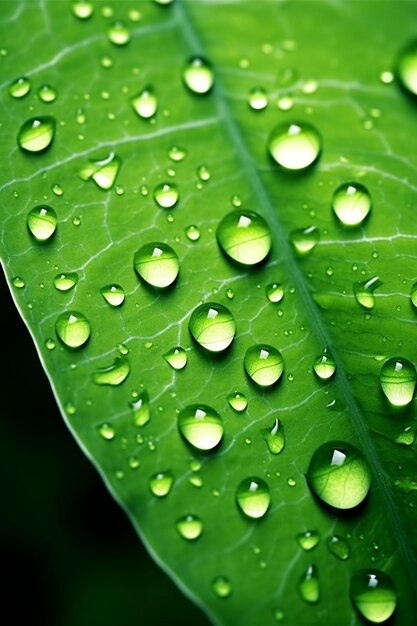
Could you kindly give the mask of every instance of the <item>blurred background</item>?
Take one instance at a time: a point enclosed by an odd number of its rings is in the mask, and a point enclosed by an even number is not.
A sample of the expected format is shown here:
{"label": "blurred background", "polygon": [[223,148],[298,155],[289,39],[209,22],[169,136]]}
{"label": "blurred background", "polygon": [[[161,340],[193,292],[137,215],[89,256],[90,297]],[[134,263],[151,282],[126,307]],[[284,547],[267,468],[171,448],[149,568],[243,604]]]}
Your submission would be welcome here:
{"label": "blurred background", "polygon": [[112,499],[94,468],[78,447],[60,415],[31,338],[14,305],[2,272],[0,281],[3,327],[7,341],[7,352],[3,354],[0,454],[0,470],[3,493],[0,517],[0,554],[2,570],[0,621],[9,626],[21,626],[25,623],[53,626],[131,626],[136,623],[146,626],[157,626],[181,622],[182,626],[210,626],[201,612],[185,598],[167,576],[153,563],[124,513]]}

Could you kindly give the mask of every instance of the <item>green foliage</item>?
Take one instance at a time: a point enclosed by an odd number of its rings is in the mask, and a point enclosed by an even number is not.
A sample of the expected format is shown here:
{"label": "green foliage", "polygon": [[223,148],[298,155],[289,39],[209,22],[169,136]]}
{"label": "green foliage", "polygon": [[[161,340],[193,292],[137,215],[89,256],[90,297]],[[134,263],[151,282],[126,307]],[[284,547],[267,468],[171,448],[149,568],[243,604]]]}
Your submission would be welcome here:
{"label": "green foliage", "polygon": [[[416,482],[415,409],[395,393],[395,410],[380,388],[379,373],[386,359],[398,357],[417,363],[416,313],[409,300],[417,274],[415,206],[417,155],[416,104],[390,76],[398,51],[415,35],[417,19],[411,2],[229,2],[177,1],[164,7],[155,2],[129,2],[97,3],[88,19],[76,18],[68,2],[21,2],[2,4],[2,163],[1,167],[2,257],[16,303],[32,334],[66,422],[159,563],[217,624],[255,626],[284,620],[290,625],[361,623],[349,596],[350,580],[358,571],[382,570],[391,576],[400,595],[392,623],[410,625],[415,614]],[[346,510],[328,507],[313,495],[304,477],[314,452],[327,440],[359,447],[368,465],[356,453],[342,471],[330,469],[333,503],[338,475],[349,490],[349,466],[354,469],[359,506]],[[264,216],[271,233],[272,247],[266,261],[252,265],[245,249],[242,258],[216,230],[223,217],[241,205]],[[281,140],[273,128],[304,127],[303,158],[311,167],[297,173],[278,168],[267,151],[268,136],[274,138],[271,154],[284,164]],[[368,213],[367,189],[373,205],[362,226],[343,227],[332,204],[333,193],[347,182],[360,183],[360,211]],[[200,322],[192,339],[187,322],[201,301],[226,306],[224,335]],[[211,89],[211,64],[188,68],[187,83],[209,93],[192,93],[182,79],[183,70],[192,55],[204,55],[212,64],[215,80]],[[191,404],[206,412],[197,432],[187,411],[180,435],[176,415]],[[276,348],[269,377],[260,367],[259,350]],[[53,211],[31,213],[31,233],[26,222],[29,211],[45,204],[57,213],[56,231],[51,228]],[[309,552],[296,538],[306,532],[320,538]],[[147,244],[156,242],[162,247],[156,272]],[[257,260],[264,258],[271,244],[260,221],[262,250]],[[256,361],[243,370],[244,355],[257,344]],[[404,383],[411,398],[415,381],[412,365]],[[369,494],[360,482],[369,468],[373,477]],[[314,467],[317,494],[323,489],[320,468]],[[391,584],[381,577],[381,598]],[[25,147],[16,145],[23,124]],[[31,121],[43,117],[42,133]],[[352,598],[361,606],[356,586]]]}

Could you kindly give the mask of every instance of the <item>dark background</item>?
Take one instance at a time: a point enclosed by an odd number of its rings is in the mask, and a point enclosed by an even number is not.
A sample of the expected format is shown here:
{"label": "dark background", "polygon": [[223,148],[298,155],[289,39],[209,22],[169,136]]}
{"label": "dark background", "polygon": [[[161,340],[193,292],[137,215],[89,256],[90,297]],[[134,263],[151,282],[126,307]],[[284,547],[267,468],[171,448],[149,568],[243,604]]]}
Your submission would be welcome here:
{"label": "dark background", "polygon": [[142,626],[156,626],[179,622],[184,626],[210,626],[201,612],[184,597],[166,575],[153,563],[124,513],[113,500],[92,465],[84,456],[61,418],[48,382],[37,356],[32,340],[15,307],[1,271],[0,290],[3,339],[0,455],[0,471],[2,490],[0,518],[0,558],[2,582],[0,586],[0,621],[10,626],[34,625],[51,626],[129,626],[136,623]]}

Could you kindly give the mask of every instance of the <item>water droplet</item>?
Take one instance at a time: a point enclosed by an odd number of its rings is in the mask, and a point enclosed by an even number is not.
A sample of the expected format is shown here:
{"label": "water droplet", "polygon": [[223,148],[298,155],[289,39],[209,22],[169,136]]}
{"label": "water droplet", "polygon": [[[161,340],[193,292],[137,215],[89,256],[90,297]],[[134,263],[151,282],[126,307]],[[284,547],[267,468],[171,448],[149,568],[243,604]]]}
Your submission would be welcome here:
{"label": "water droplet", "polygon": [[269,301],[275,303],[279,302],[283,299],[284,293],[284,289],[282,284],[278,283],[272,283],[266,286],[266,295]]}
{"label": "water droplet", "polygon": [[372,623],[382,623],[389,619],[396,609],[397,593],[393,581],[389,575],[379,570],[371,570],[360,570],[352,576],[350,590],[350,595],[353,606],[357,609],[359,613]]}
{"label": "water droplet", "polygon": [[185,228],[185,233],[187,237],[190,241],[197,241],[200,237],[200,231],[198,227],[194,225],[189,226]]}
{"label": "water droplet", "polygon": [[276,609],[274,609],[273,614],[274,617],[277,622],[281,622],[284,620],[285,616],[285,615],[282,609],[278,608]]}
{"label": "water droplet", "polygon": [[21,277],[17,276],[13,278],[12,282],[14,287],[17,288],[21,289],[21,288],[25,287],[25,283],[23,279]]}
{"label": "water droplet", "polygon": [[158,107],[158,100],[154,89],[150,86],[146,86],[142,91],[131,99],[132,106],[136,112],[141,118],[146,119],[152,118],[156,114]]}
{"label": "water droplet", "polygon": [[265,220],[257,213],[240,209],[229,213],[223,218],[217,228],[216,233],[217,240],[221,248],[230,258],[239,263],[245,265],[254,265],[264,260],[270,251],[271,245],[271,236],[269,228]]}
{"label": "water droplet", "polygon": [[234,318],[231,312],[227,308],[220,304],[209,302],[200,305],[194,310],[190,318],[189,325],[189,329],[191,334],[198,344],[210,352],[219,352],[225,350],[232,342],[236,332],[236,326]]}
{"label": "water droplet", "polygon": [[320,601],[320,590],[318,574],[317,568],[313,565],[309,565],[307,569],[300,579],[298,585],[298,589],[302,599],[306,602],[310,604],[314,604]]}
{"label": "water droplet", "polygon": [[308,123],[303,122],[301,123],[289,123],[280,124],[273,129],[269,136],[267,146],[270,154],[276,163],[284,169],[298,171],[306,168],[310,166],[316,161],[320,154],[321,150],[321,139],[319,134],[315,127]]}
{"label": "water droplet", "polygon": [[97,369],[92,375],[92,379],[95,384],[100,385],[118,386],[125,381],[130,372],[130,364],[126,357],[121,355],[116,357],[113,363],[105,367]]}
{"label": "water droplet", "polygon": [[55,121],[53,117],[49,116],[41,116],[34,118],[32,118],[23,123],[19,131],[17,139],[18,145],[25,151],[33,153],[41,152],[45,150],[49,147],[53,140],[55,132]]}
{"label": "water droplet", "polygon": [[53,284],[57,290],[65,292],[70,290],[77,284],[78,280],[78,274],[74,272],[70,272],[66,273],[61,273],[56,275],[53,280]]}
{"label": "water droplet", "polygon": [[332,207],[335,214],[342,224],[346,226],[356,226],[362,223],[369,213],[372,205],[371,197],[367,189],[359,183],[350,182],[345,183],[338,187],[334,193],[332,201]]}
{"label": "water droplet", "polygon": [[376,299],[373,292],[376,288],[380,287],[384,283],[376,276],[366,281],[358,281],[354,282],[353,287],[354,295],[357,302],[364,308],[370,310],[374,308],[376,303]]}
{"label": "water droplet", "polygon": [[382,366],[380,374],[380,381],[381,387],[385,395],[391,404],[396,407],[404,407],[411,403],[414,393],[417,381],[417,373],[414,365],[407,359],[400,357],[395,357],[387,360]]}
{"label": "water droplet", "polygon": [[60,197],[62,196],[64,192],[62,187],[58,184],[56,183],[51,186],[51,190],[56,196]]}
{"label": "water droplet", "polygon": [[201,519],[197,515],[188,514],[176,521],[176,528],[179,533],[183,538],[191,541],[197,539],[202,534],[203,528],[203,524]]}
{"label": "water droplet", "polygon": [[226,598],[230,596],[232,592],[232,586],[230,581],[227,577],[223,576],[216,576],[211,583],[214,594],[220,598]]}
{"label": "water droplet", "polygon": [[193,93],[202,94],[208,93],[212,88],[214,81],[214,72],[211,63],[203,57],[196,56],[189,59],[183,71],[183,79],[185,84]]}
{"label": "water droplet", "polygon": [[177,277],[179,272],[179,261],[177,255],[173,249],[165,243],[156,242],[143,245],[135,254],[133,263],[135,270],[139,276],[148,284],[154,287],[161,288],[166,288],[173,284]]}
{"label": "water droplet", "polygon": [[393,82],[394,80],[394,75],[391,71],[387,71],[387,70],[381,72],[379,77],[382,83],[387,84],[389,84]]}
{"label": "water droplet", "polygon": [[143,390],[133,401],[128,404],[132,410],[133,419],[135,426],[141,427],[145,426],[150,420],[150,413],[149,396],[146,390]]}
{"label": "water droplet", "polygon": [[72,11],[75,16],[80,19],[88,19],[93,14],[94,8],[93,3],[89,0],[74,0],[72,3]]}
{"label": "water droplet", "polygon": [[98,432],[101,437],[106,440],[109,441],[113,440],[116,434],[115,430],[111,425],[107,423],[104,423],[97,428]]}
{"label": "water droplet", "polygon": [[328,538],[327,544],[329,552],[341,560],[347,560],[350,555],[350,548],[347,540],[342,537],[335,535],[333,535]]}
{"label": "water droplet", "polygon": [[169,158],[174,161],[177,162],[183,161],[187,154],[186,150],[180,146],[174,145],[169,149],[168,154]]}
{"label": "water droplet", "polygon": [[266,513],[270,505],[271,500],[269,487],[263,479],[255,477],[250,477],[241,481],[236,491],[236,501],[239,507],[246,516],[250,518],[257,519],[263,517]]}
{"label": "water droplet", "polygon": [[179,199],[179,194],[178,189],[176,185],[172,183],[162,183],[155,188],[154,193],[154,199],[158,206],[162,208],[170,208],[174,207],[177,203]]}
{"label": "water droplet", "polygon": [[53,339],[51,338],[47,338],[45,341],[45,347],[50,351],[55,349],[56,345]]}
{"label": "water droplet", "polygon": [[129,468],[135,470],[139,468],[141,464],[140,460],[137,457],[133,456],[129,458],[128,462]]}
{"label": "water droplet", "polygon": [[110,284],[101,288],[100,292],[103,297],[111,306],[115,307],[119,307],[124,302],[125,298],[125,293],[123,288],[118,284]]}
{"label": "water droplet", "polygon": [[244,367],[249,377],[258,385],[262,387],[269,387],[275,384],[281,376],[284,369],[284,361],[280,352],[274,347],[264,344],[257,344],[247,349],[244,359]]}
{"label": "water droplet", "polygon": [[229,404],[235,411],[239,412],[243,412],[247,408],[248,402],[247,398],[243,393],[239,392],[234,392],[227,395],[227,400]]}
{"label": "water droplet", "polygon": [[417,309],[417,282],[415,282],[412,287],[411,290],[410,295],[410,299],[413,306]]}
{"label": "water droplet", "polygon": [[313,368],[315,373],[319,378],[323,380],[327,380],[332,377],[335,372],[336,368],[336,364],[332,356],[325,349],[324,352],[316,357],[313,364]]}
{"label": "water droplet", "polygon": [[307,531],[297,534],[296,538],[298,543],[303,550],[309,551],[316,547],[320,540],[320,536],[317,530],[310,530],[312,531]]}
{"label": "water droplet", "polygon": [[174,0],[152,0],[157,4],[163,6],[172,4]]}
{"label": "water droplet", "polygon": [[200,404],[193,404],[182,409],[178,415],[178,428],[183,437],[193,446],[199,450],[210,450],[216,447],[222,439],[224,431],[222,421],[218,413],[212,408],[206,405]]}
{"label": "water droplet", "polygon": [[110,42],[118,46],[123,46],[127,44],[130,40],[130,32],[127,26],[121,21],[117,21],[109,28],[107,32]]}
{"label": "water droplet", "polygon": [[98,160],[89,160],[87,164],[80,170],[79,174],[82,180],[87,181],[91,179],[96,183],[98,187],[104,190],[109,190],[113,185],[115,181],[121,165],[121,159],[112,151],[106,158]]}
{"label": "water droplet", "polygon": [[149,487],[152,494],[158,497],[164,497],[169,494],[174,480],[172,473],[168,471],[164,472],[159,472],[155,474],[150,478],[149,483]]}
{"label": "water droplet", "polygon": [[177,370],[181,370],[186,366],[188,358],[185,350],[181,347],[174,347],[166,352],[163,356],[165,360],[166,360],[173,369]]}
{"label": "water droplet", "polygon": [[44,85],[39,88],[37,93],[39,98],[44,102],[46,103],[50,103],[55,101],[57,97],[57,92],[52,86],[48,85]]}
{"label": "water droplet", "polygon": [[113,62],[112,58],[107,55],[101,56],[100,63],[103,68],[109,69],[113,66]]}
{"label": "water droplet", "polygon": [[74,348],[78,348],[86,343],[91,333],[91,327],[89,322],[83,314],[75,311],[69,311],[58,316],[55,325],[55,329],[58,337],[67,347]]}
{"label": "water droplet", "polygon": [[55,231],[57,226],[57,216],[55,210],[47,205],[34,207],[27,215],[27,222],[28,229],[37,241],[42,242],[46,241],[51,238]]}
{"label": "water droplet", "polygon": [[206,165],[202,165],[197,168],[197,176],[198,176],[200,180],[205,182],[211,179],[211,175],[209,170]]}
{"label": "water droplet", "polygon": [[28,78],[24,77],[20,77],[14,81],[9,85],[8,92],[12,97],[17,98],[21,98],[28,94],[31,88],[31,84]]}
{"label": "water droplet", "polygon": [[415,440],[415,432],[411,427],[407,427],[400,433],[399,433],[395,439],[395,443],[402,445],[409,446],[413,444]]}
{"label": "water droplet", "polygon": [[265,89],[261,87],[255,87],[250,90],[248,99],[250,107],[254,110],[262,110],[266,108],[268,104],[268,95]]}
{"label": "water droplet", "polygon": [[197,488],[201,488],[203,485],[203,481],[201,477],[198,475],[196,474],[189,477],[188,480],[190,484]]}
{"label": "water droplet", "polygon": [[294,102],[293,98],[289,95],[285,95],[278,98],[276,104],[279,109],[283,111],[287,111],[292,109],[294,104]]}
{"label": "water droplet", "polygon": [[309,226],[311,227],[297,229],[293,230],[290,234],[290,239],[297,253],[301,256],[306,255],[314,249],[318,243],[320,238],[320,233],[317,227],[313,226]]}
{"label": "water droplet", "polygon": [[414,95],[417,95],[417,41],[414,40],[407,45],[401,52],[397,61],[396,72],[401,85],[409,92]]}
{"label": "water droplet", "polygon": [[281,453],[284,448],[285,444],[285,438],[283,426],[281,421],[276,418],[272,427],[273,428],[265,428],[261,430],[264,439],[270,452],[275,455]]}
{"label": "water droplet", "polygon": [[368,464],[360,451],[352,444],[340,441],[330,441],[320,446],[314,453],[310,461],[306,476],[309,485],[313,492],[324,502],[338,509],[350,509],[360,504],[368,494],[371,482],[371,473]]}

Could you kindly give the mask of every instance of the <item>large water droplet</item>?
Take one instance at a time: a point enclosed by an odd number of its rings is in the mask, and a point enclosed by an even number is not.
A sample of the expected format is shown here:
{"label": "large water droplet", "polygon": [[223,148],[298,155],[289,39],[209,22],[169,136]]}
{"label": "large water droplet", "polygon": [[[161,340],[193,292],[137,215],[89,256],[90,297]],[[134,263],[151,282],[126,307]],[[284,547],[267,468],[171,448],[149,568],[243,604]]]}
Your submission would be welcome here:
{"label": "large water droplet", "polygon": [[320,590],[318,574],[317,568],[313,565],[309,565],[307,569],[300,579],[298,585],[298,589],[302,599],[309,604],[313,604],[317,603],[320,599]]}
{"label": "large water droplet", "polygon": [[417,95],[417,41],[415,40],[407,45],[401,52],[397,61],[396,73],[401,84],[407,91],[414,95]]}
{"label": "large water droplet", "polygon": [[373,291],[384,283],[376,276],[366,281],[356,281],[353,285],[353,289],[355,298],[358,303],[364,308],[370,310],[374,308],[376,303],[376,300]]}
{"label": "large water droplet", "polygon": [[417,309],[417,282],[415,282],[412,287],[410,293],[410,299],[413,306]]}
{"label": "large water droplet", "polygon": [[13,286],[16,288],[21,289],[21,288],[25,287],[25,283],[22,277],[18,276],[15,276],[12,281]]}
{"label": "large water droplet", "polygon": [[101,288],[100,292],[103,297],[107,302],[109,304],[114,307],[119,307],[124,302],[125,298],[125,293],[123,287],[118,284],[110,284]]}
{"label": "large water droplet", "polygon": [[236,490],[236,501],[239,507],[246,516],[250,518],[257,519],[263,517],[266,513],[270,505],[271,500],[269,487],[263,479],[256,477],[250,477],[241,481]]}
{"label": "large water droplet", "polygon": [[128,359],[124,356],[121,355],[116,357],[113,363],[105,367],[97,369],[92,375],[92,379],[95,384],[100,385],[118,386],[125,381],[130,372],[130,365]]}
{"label": "large water droplet", "polygon": [[236,326],[234,318],[232,314],[227,308],[220,304],[209,302],[198,306],[193,312],[190,318],[189,327],[190,333],[200,346],[211,352],[219,352],[225,350],[232,342],[236,332]]}
{"label": "large water droplet", "polygon": [[77,284],[78,280],[78,274],[74,272],[69,272],[65,273],[61,273],[56,275],[53,280],[53,284],[57,290],[65,292],[70,290]]}
{"label": "large water droplet", "polygon": [[226,598],[230,596],[232,592],[232,586],[230,581],[227,577],[223,576],[216,576],[211,583],[214,594],[220,598]]}
{"label": "large water droplet", "polygon": [[368,494],[371,482],[371,472],[367,462],[360,451],[352,444],[340,441],[331,441],[322,445],[314,452],[307,470],[306,477],[311,490],[324,502],[338,509],[350,509],[360,504]]}
{"label": "large water droplet", "polygon": [[177,346],[169,350],[163,355],[164,359],[168,362],[171,367],[176,370],[181,370],[186,366],[188,358],[185,350],[181,347]]}
{"label": "large water droplet", "polygon": [[254,110],[262,110],[266,108],[268,104],[268,95],[265,89],[261,87],[255,87],[250,90],[248,99],[250,107]]}
{"label": "large water droplet", "polygon": [[397,595],[393,581],[389,575],[379,570],[371,570],[361,570],[354,574],[351,580],[350,595],[353,606],[357,609],[359,613],[372,623],[382,623],[389,619],[396,609]]}
{"label": "large water droplet", "polygon": [[130,40],[130,32],[126,25],[122,21],[118,21],[111,25],[111,26],[108,30],[107,34],[110,41],[114,44],[118,46],[123,46],[127,44]]}
{"label": "large water droplet", "polygon": [[188,514],[176,521],[176,526],[177,530],[181,536],[185,539],[190,540],[196,540],[202,534],[203,528],[203,524],[201,519],[197,515]]}
{"label": "large water droplet", "polygon": [[297,229],[293,230],[290,234],[290,240],[294,247],[296,252],[301,256],[305,255],[312,251],[316,246],[320,239],[320,233],[317,227],[313,226],[309,226],[311,227]]}
{"label": "large water droplet", "polygon": [[132,411],[133,420],[136,426],[142,427],[146,425],[150,420],[150,413],[149,396],[146,390],[143,390],[133,401],[129,403]]}
{"label": "large water droplet", "polygon": [[55,210],[48,206],[36,206],[28,213],[27,220],[27,225],[30,232],[36,240],[41,242],[49,240],[55,232],[57,225],[57,216]]}
{"label": "large water droplet", "polygon": [[229,404],[234,410],[238,412],[243,412],[247,408],[248,402],[246,397],[243,393],[239,392],[232,392],[227,396],[227,400]]}
{"label": "large water droplet", "polygon": [[272,283],[266,286],[266,295],[269,301],[275,303],[279,302],[283,299],[284,293],[284,289],[282,284],[278,283]]}
{"label": "large water droplet", "polygon": [[112,151],[106,158],[98,160],[91,160],[80,170],[79,174],[82,180],[87,181],[91,179],[103,190],[107,190],[112,187],[116,179],[121,163],[121,159]]}
{"label": "large water droplet", "polygon": [[178,415],[178,427],[181,434],[192,446],[199,450],[210,450],[216,447],[222,439],[224,431],[222,421],[218,413],[212,408],[206,405],[200,404],[193,404],[182,409]]}
{"label": "large water droplet", "polygon": [[154,197],[155,201],[159,207],[164,208],[170,208],[174,207],[177,203],[179,199],[179,194],[178,189],[176,185],[172,183],[162,183],[155,188],[154,193]]}
{"label": "large water droplet", "polygon": [[302,122],[303,123],[280,124],[273,129],[269,136],[267,146],[270,154],[276,163],[284,169],[298,171],[306,168],[313,164],[317,159],[321,151],[321,139],[319,134],[315,127],[308,123]]}
{"label": "large water droplet", "polygon": [[310,530],[312,531],[307,531],[297,534],[296,538],[298,543],[303,550],[309,551],[315,548],[318,544],[320,540],[320,536],[317,530]]}
{"label": "large water droplet", "polygon": [[257,344],[247,349],[244,359],[244,367],[249,377],[257,384],[262,387],[269,387],[275,384],[281,376],[284,369],[284,361],[282,355],[275,347],[264,344]]}
{"label": "large water droplet", "polygon": [[69,311],[59,315],[54,326],[58,337],[67,347],[74,348],[78,348],[85,344],[89,338],[91,333],[91,327],[87,318],[81,313],[74,311]]}
{"label": "large water droplet", "polygon": [[254,265],[264,260],[268,254],[271,248],[271,235],[268,225],[262,216],[252,211],[247,211],[242,209],[228,213],[221,221],[217,228],[216,232],[217,240],[222,250],[232,259],[243,265]]}
{"label": "large water droplet", "polygon": [[353,182],[345,183],[338,187],[334,193],[332,201],[332,207],[335,214],[342,224],[346,226],[356,226],[362,223],[369,213],[372,205],[371,197],[367,189],[361,184]]}
{"label": "large water droplet", "polygon": [[28,119],[20,128],[17,139],[18,145],[25,151],[33,153],[38,153],[44,151],[49,147],[53,140],[55,132],[55,121],[53,117],[49,116],[39,116],[39,117]]}
{"label": "large water droplet", "polygon": [[329,552],[341,560],[347,560],[350,555],[350,548],[347,540],[342,537],[335,535],[333,535],[328,538],[327,544]]}
{"label": "large water droplet", "polygon": [[94,8],[93,3],[89,0],[73,0],[72,5],[72,11],[75,16],[80,19],[87,19],[93,14]]}
{"label": "large water droplet", "polygon": [[200,94],[207,94],[211,89],[214,82],[214,72],[211,63],[203,57],[197,56],[189,59],[183,71],[183,79],[185,84],[193,93]]}
{"label": "large water droplet", "polygon": [[170,491],[172,487],[174,479],[173,475],[169,470],[164,472],[159,472],[155,474],[150,478],[149,483],[149,487],[152,494],[158,497],[165,497]]}
{"label": "large water droplet", "polygon": [[178,257],[174,250],[165,243],[156,242],[143,245],[135,254],[133,263],[135,270],[139,276],[148,284],[154,287],[161,288],[166,288],[173,284],[177,277],[179,272],[179,262]]}
{"label": "large water droplet", "polygon": [[261,431],[264,439],[267,445],[268,449],[272,454],[276,455],[281,453],[285,446],[285,438],[283,426],[281,422],[276,418],[272,427],[273,428],[265,428]]}
{"label": "large water droplet", "polygon": [[50,103],[55,101],[58,95],[56,89],[49,85],[42,85],[38,90],[37,95],[38,93],[38,96],[42,101],[46,103]]}
{"label": "large water droplet", "polygon": [[317,356],[314,361],[313,368],[315,373],[319,378],[323,380],[327,380],[332,377],[335,372],[336,368],[336,364],[332,356],[325,350],[322,354]]}
{"label": "large water droplet", "polygon": [[414,365],[407,359],[400,357],[395,357],[387,360],[382,366],[380,374],[380,380],[381,388],[391,404],[396,407],[404,407],[411,403],[414,393],[417,381],[417,373]]}
{"label": "large water droplet", "polygon": [[8,92],[12,97],[17,98],[21,98],[28,94],[31,88],[31,84],[29,79],[25,77],[20,77],[14,81],[9,85]]}
{"label": "large water droplet", "polygon": [[152,86],[147,86],[138,94],[131,99],[132,106],[136,112],[141,118],[148,119],[152,117],[156,114],[158,107],[158,100],[155,91]]}

